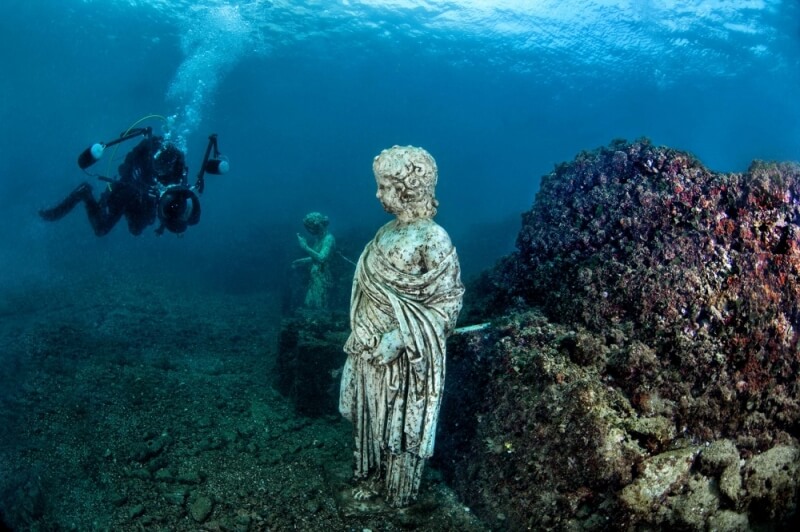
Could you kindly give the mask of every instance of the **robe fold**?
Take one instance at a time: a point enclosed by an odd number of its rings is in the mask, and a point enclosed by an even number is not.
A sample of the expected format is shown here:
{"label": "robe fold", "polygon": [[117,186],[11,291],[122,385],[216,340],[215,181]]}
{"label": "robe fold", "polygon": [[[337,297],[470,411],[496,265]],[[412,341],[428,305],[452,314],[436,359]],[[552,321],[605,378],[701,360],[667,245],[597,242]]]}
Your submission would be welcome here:
{"label": "robe fold", "polygon": [[[380,465],[381,451],[393,454],[412,453],[423,460],[432,456],[445,374],[446,337],[454,327],[460,309],[464,289],[460,279],[460,268],[454,246],[436,269],[419,274],[404,273],[392,265],[377,245],[378,234],[366,247],[359,260],[352,289],[350,313],[351,333],[344,348],[348,355],[342,377],[339,406],[341,414],[353,422],[356,435],[356,477],[366,477],[371,469]],[[405,348],[396,359],[384,364],[378,363],[373,357],[382,335],[398,328]]]}

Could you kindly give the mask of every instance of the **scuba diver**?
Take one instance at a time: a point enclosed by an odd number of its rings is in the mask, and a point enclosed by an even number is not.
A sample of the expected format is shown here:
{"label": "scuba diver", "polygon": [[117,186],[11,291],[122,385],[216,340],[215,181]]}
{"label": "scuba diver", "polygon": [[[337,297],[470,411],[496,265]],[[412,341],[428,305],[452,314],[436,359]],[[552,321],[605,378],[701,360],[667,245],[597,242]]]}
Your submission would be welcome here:
{"label": "scuba diver", "polygon": [[56,206],[39,211],[39,215],[46,221],[59,220],[71,211],[80,201],[84,203],[90,224],[97,236],[105,236],[124,215],[131,234],[138,235],[158,219],[159,225],[155,232],[160,235],[166,230],[180,235],[190,226],[198,223],[200,216],[199,194],[203,193],[205,173],[222,175],[229,170],[228,160],[218,152],[216,133],[211,135],[196,182],[190,187],[188,183],[188,168],[185,163],[185,155],[176,145],[163,137],[152,134],[152,127],[128,129],[112,142],[94,144],[82,152],[78,159],[78,165],[84,171],[99,160],[106,148],[139,136],[144,137],[127,155],[118,169],[119,176],[116,180],[102,176],[96,176],[109,183],[98,199],[94,197],[91,186],[87,181],[81,184]]}

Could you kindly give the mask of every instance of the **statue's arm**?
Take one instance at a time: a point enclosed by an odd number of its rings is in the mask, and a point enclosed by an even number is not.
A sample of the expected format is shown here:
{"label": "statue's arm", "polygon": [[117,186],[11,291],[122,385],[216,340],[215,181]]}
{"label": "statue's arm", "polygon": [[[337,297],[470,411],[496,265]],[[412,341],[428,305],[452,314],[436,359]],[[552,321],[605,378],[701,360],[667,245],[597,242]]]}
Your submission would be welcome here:
{"label": "statue's arm", "polygon": [[317,254],[319,258],[317,259],[321,262],[326,262],[328,259],[335,246],[335,238],[330,234],[326,234],[323,240],[323,242],[320,250]]}
{"label": "statue's arm", "polygon": [[309,255],[311,259],[322,264],[327,261],[332,251],[335,244],[335,238],[329,234],[324,237],[320,250],[316,251],[308,245],[306,241],[301,236],[299,241],[300,245]]}
{"label": "statue's arm", "polygon": [[425,265],[427,271],[438,269],[441,264],[449,255],[454,247],[447,232],[443,228],[437,224],[434,223],[425,230],[423,240],[425,244],[422,248]]}
{"label": "statue's arm", "polygon": [[[462,298],[464,289],[460,277],[460,266],[456,257],[441,282],[441,298],[437,298],[435,305],[440,313],[447,318],[441,323],[444,334],[448,334],[454,329],[462,304]],[[438,269],[441,265],[454,251],[454,247],[447,232],[435,223],[430,229],[427,239],[428,244],[425,248],[425,259],[428,270]]]}
{"label": "statue's arm", "polygon": [[[447,278],[440,280],[441,297],[435,298],[427,314],[438,334],[446,336],[454,328],[462,304],[463,286],[460,279],[460,269],[456,259],[445,274]],[[443,261],[450,260],[454,247],[446,231],[438,225],[434,224],[421,234],[419,249],[428,271],[437,269],[442,266]],[[388,363],[394,360],[402,353],[405,346],[402,333],[398,327],[383,334],[374,355],[380,363]]]}

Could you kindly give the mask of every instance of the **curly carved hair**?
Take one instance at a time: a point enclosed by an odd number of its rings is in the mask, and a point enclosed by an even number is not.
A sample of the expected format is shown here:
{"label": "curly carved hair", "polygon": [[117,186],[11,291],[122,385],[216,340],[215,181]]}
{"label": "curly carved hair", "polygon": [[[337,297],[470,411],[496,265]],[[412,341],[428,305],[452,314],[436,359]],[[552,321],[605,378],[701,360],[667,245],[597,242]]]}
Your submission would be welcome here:
{"label": "curly carved hair", "polygon": [[322,231],[327,228],[329,221],[328,217],[318,212],[311,212],[306,215],[303,219],[303,223],[309,232],[318,232]]}
{"label": "curly carved hair", "polygon": [[427,151],[422,148],[410,146],[397,146],[384,150],[374,159],[373,168],[376,179],[384,178],[392,180],[399,189],[405,207],[417,217],[432,217],[437,213],[438,202],[435,197],[435,188],[438,178],[438,170],[435,160]]}

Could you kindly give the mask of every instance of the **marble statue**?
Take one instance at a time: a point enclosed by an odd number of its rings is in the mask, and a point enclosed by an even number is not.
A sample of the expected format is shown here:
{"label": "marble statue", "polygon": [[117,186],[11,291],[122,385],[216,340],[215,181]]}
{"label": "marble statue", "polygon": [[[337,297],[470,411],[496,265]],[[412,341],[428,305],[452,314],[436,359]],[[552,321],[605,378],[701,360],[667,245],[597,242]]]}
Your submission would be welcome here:
{"label": "marble statue", "polygon": [[293,266],[310,263],[309,282],[304,302],[305,307],[311,309],[320,309],[327,308],[329,291],[331,284],[331,274],[329,262],[335,246],[335,238],[328,231],[329,218],[318,212],[312,212],[304,216],[303,223],[306,229],[314,239],[311,244],[301,235],[297,234],[298,244],[309,256],[294,261]]}
{"label": "marble statue", "polygon": [[351,333],[343,349],[348,355],[342,375],[339,405],[340,412],[354,424],[355,456],[354,478],[359,484],[353,492],[354,499],[363,500],[379,495],[393,507],[405,507],[417,497],[425,461],[432,456],[445,375],[446,338],[453,329],[462,304],[463,289],[457,253],[446,231],[433,221],[438,205],[434,192],[437,179],[437,166],[430,154],[422,148],[393,146],[375,158],[373,168],[377,184],[377,198],[395,219],[382,227],[361,254],[354,277],[351,298],[350,319]]}

